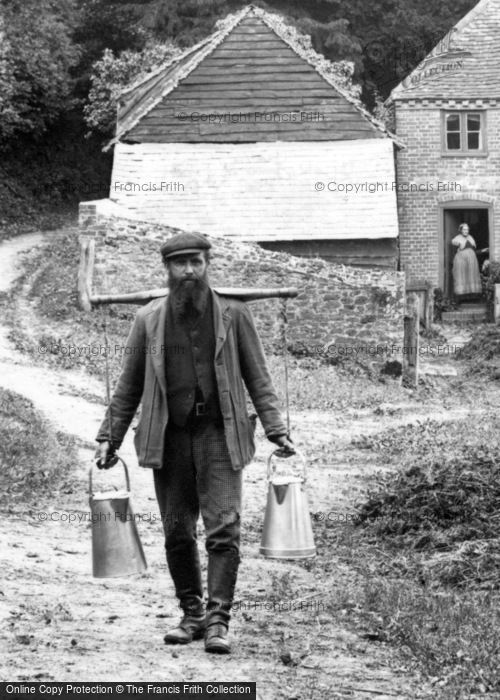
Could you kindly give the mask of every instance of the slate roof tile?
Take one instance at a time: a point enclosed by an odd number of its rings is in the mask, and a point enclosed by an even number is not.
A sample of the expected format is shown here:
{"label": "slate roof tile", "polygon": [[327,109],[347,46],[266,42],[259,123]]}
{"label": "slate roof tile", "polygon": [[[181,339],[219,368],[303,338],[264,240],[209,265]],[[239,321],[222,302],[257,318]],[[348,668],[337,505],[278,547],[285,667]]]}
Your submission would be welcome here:
{"label": "slate roof tile", "polygon": [[426,58],[392,91],[389,101],[427,98],[436,99],[492,99],[500,98],[500,0],[482,0],[456,24]]}

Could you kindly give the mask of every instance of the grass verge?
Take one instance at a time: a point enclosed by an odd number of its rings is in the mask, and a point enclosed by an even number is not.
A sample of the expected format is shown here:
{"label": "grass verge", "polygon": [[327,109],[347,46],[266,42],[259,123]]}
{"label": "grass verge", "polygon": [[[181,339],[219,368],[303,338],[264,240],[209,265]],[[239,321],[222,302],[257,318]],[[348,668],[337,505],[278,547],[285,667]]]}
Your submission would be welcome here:
{"label": "grass verge", "polygon": [[52,231],[68,225],[75,224],[77,217],[77,208],[74,206],[67,206],[54,210],[50,209],[46,211],[41,211],[32,209],[17,217],[12,218],[8,221],[1,218],[0,212],[0,242],[25,234],[40,231]]}
{"label": "grass verge", "polygon": [[71,482],[72,467],[77,460],[75,442],[73,438],[55,430],[35,409],[30,401],[11,391],[0,389],[0,471],[2,479],[2,489],[0,493],[0,506],[4,507],[23,502],[35,503],[54,492],[71,492]]}

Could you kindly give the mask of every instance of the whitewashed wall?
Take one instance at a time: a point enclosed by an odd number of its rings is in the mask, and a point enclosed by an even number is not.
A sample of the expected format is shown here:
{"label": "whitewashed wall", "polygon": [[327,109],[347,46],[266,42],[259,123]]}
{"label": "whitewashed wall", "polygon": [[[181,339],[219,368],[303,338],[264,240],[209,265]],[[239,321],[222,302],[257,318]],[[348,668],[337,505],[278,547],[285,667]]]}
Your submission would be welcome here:
{"label": "whitewashed wall", "polygon": [[[115,146],[110,198],[120,206],[124,216],[163,223],[179,228],[249,240],[357,239],[364,238],[397,237],[398,230],[393,147],[391,139],[380,139],[331,142],[288,142],[237,144],[218,143],[202,144],[175,143],[163,144],[119,144]],[[341,187],[358,185],[358,191],[345,192]],[[366,191],[378,184],[377,192]]]}

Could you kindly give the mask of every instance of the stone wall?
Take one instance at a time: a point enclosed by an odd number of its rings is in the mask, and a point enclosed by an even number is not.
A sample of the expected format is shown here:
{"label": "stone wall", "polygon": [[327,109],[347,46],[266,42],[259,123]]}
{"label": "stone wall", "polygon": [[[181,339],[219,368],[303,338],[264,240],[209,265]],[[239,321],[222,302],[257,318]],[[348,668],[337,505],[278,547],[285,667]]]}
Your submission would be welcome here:
{"label": "stone wall", "polygon": [[[330,263],[318,258],[306,259],[279,252],[266,251],[257,245],[221,238],[210,237],[213,247],[213,259],[210,266],[210,280],[213,287],[296,287],[300,291],[298,297],[287,301],[288,330],[287,335],[289,349],[299,354],[355,359],[367,366],[382,367],[386,362],[401,361],[403,340],[404,292],[404,274],[392,271],[367,270]],[[164,225],[106,216],[98,216],[87,202],[81,217],[81,235],[96,237],[96,260],[92,293],[129,292],[165,286],[165,273],[159,252],[159,243],[179,231]],[[251,307],[266,349],[273,352],[282,349],[281,300],[251,301]]]}

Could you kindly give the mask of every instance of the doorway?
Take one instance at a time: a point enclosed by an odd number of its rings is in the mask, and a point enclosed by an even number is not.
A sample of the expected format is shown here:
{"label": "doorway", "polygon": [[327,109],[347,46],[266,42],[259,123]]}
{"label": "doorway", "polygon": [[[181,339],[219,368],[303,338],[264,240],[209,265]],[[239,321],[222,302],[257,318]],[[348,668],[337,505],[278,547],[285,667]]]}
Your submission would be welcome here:
{"label": "doorway", "polygon": [[468,224],[470,232],[476,243],[476,253],[481,271],[484,264],[490,257],[489,208],[485,206],[480,208],[458,207],[443,209],[443,236],[443,290],[445,297],[453,298],[453,277],[452,272],[453,260],[456,250],[451,241],[458,233],[458,228],[461,223]]}

